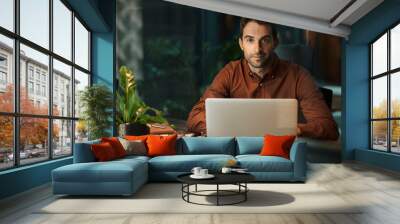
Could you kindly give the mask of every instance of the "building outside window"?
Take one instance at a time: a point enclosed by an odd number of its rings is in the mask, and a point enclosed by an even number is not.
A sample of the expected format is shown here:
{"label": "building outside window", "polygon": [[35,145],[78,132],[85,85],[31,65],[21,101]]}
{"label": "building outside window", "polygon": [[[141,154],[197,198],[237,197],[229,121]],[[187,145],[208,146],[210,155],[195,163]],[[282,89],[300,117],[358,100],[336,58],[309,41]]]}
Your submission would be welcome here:
{"label": "building outside window", "polygon": [[43,72],[41,76],[42,78],[42,82],[45,83],[46,81],[46,74],[44,73]]}
{"label": "building outside window", "polygon": [[43,86],[42,84],[42,96],[46,96],[46,86]]}
{"label": "building outside window", "polygon": [[32,81],[29,81],[28,84],[28,88],[29,94],[33,94],[34,92],[34,85]]}
{"label": "building outside window", "polygon": [[0,54],[0,67],[6,68],[7,66],[7,59],[6,55]]}
{"label": "building outside window", "polygon": [[40,84],[36,84],[36,95],[40,95],[41,91],[40,93]]}
{"label": "building outside window", "polygon": [[7,56],[3,54],[0,54],[0,86],[1,84],[0,88],[4,90],[7,84]]}
{"label": "building outside window", "polygon": [[0,70],[0,84],[4,86],[7,84],[7,74],[3,71]]}
{"label": "building outside window", "polygon": [[32,66],[29,66],[29,72],[28,70],[29,78],[29,79],[33,80],[34,78],[34,70]]}
{"label": "building outside window", "polygon": [[36,80],[39,81],[40,81],[40,70],[37,69],[36,72]]}

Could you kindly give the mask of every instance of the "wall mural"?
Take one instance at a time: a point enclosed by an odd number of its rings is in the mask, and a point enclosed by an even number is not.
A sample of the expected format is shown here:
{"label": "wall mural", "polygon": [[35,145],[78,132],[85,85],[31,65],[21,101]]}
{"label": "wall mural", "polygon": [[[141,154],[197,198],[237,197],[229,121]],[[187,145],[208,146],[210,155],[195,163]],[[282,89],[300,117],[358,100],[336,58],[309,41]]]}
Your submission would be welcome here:
{"label": "wall mural", "polygon": [[[139,94],[144,101],[151,106],[163,111],[168,119],[180,130],[186,130],[186,120],[190,111],[212,81],[217,73],[227,62],[241,58],[242,54],[238,44],[239,28],[239,17],[176,4],[159,0],[117,0],[117,66],[125,65],[133,70],[138,80],[137,86]],[[334,118],[340,129],[341,105],[341,38],[305,30],[277,25],[279,45],[275,51],[280,58],[292,61],[303,66],[309,71],[319,86],[331,91],[332,95],[330,106]],[[336,141],[336,147],[340,149],[340,141]]]}

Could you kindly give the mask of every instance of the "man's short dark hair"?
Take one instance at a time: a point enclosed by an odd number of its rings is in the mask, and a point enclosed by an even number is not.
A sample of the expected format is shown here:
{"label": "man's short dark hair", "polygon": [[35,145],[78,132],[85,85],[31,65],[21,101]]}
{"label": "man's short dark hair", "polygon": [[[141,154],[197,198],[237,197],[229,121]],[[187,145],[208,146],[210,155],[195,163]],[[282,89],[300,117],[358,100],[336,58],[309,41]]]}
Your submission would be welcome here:
{"label": "man's short dark hair", "polygon": [[240,36],[239,36],[242,40],[243,35],[243,31],[245,26],[250,22],[253,21],[261,25],[266,25],[270,27],[271,29],[274,40],[277,41],[278,39],[277,31],[275,26],[272,24],[268,22],[258,20],[249,18],[244,18],[243,16],[240,20]]}

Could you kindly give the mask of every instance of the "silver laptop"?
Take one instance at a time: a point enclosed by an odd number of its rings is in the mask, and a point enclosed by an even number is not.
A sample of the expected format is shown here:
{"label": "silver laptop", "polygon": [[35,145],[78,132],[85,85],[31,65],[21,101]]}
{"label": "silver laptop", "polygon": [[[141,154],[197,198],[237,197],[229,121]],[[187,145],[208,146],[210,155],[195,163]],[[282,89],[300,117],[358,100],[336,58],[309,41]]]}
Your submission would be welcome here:
{"label": "silver laptop", "polygon": [[225,98],[209,98],[205,100],[206,118],[207,136],[264,136],[265,134],[282,135],[297,135],[297,114],[298,107],[296,99],[259,99]]}

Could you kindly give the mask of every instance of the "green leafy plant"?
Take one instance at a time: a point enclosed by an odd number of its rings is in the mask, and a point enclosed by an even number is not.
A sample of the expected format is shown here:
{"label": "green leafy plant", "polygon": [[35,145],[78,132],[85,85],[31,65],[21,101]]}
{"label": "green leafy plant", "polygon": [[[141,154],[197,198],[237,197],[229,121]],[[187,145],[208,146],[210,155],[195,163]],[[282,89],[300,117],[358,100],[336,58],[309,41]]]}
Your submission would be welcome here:
{"label": "green leafy plant", "polygon": [[87,87],[79,93],[80,101],[80,107],[83,108],[82,114],[81,118],[87,126],[88,130],[88,135],[89,139],[95,139],[106,136],[110,136],[107,131],[112,125],[112,94],[110,90],[105,86],[100,84],[96,84],[89,87]]}
{"label": "green leafy plant", "polygon": [[166,119],[163,116],[162,112],[145,104],[140,98],[137,93],[136,89],[136,85],[135,76],[132,70],[131,70],[125,66],[122,66],[119,71],[120,74],[119,79],[119,85],[117,93],[117,120],[118,124],[131,123],[138,123],[142,124],[153,123],[168,123]]}

